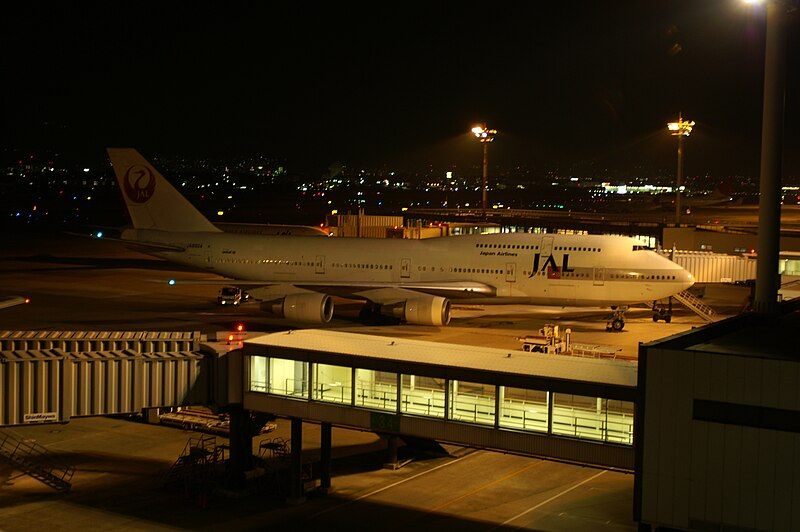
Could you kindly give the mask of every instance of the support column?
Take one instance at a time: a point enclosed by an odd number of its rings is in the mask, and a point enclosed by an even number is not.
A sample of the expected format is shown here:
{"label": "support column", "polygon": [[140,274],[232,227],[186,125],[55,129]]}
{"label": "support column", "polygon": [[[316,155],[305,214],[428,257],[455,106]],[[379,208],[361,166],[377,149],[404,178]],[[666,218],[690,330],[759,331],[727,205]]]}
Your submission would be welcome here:
{"label": "support column", "polygon": [[684,147],[683,149],[684,138],[684,134],[678,134],[678,141],[677,161],[676,184],[675,213],[675,226],[680,228],[680,220],[682,207],[681,200],[681,189],[683,178],[683,163]]}
{"label": "support column", "polygon": [[755,299],[753,307],[757,313],[770,314],[777,312],[777,296],[780,280],[778,272],[778,264],[780,243],[781,187],[786,56],[786,13],[787,7],[783,2],[772,1],[766,2],[767,20],[763,105],[758,239],[757,258],[757,275]]}
{"label": "support column", "polygon": [[387,461],[384,465],[384,469],[398,469],[398,436],[393,434],[387,436],[388,440],[387,455]]}
{"label": "support column", "polygon": [[291,458],[289,486],[289,498],[287,502],[291,504],[302,504],[305,500],[302,490],[302,418],[291,418]]}
{"label": "support column", "polygon": [[245,480],[245,471],[252,469],[252,432],[250,428],[249,418],[250,416],[249,411],[243,409],[241,405],[231,405],[229,412],[230,426],[230,435],[229,439],[230,453],[230,487],[234,489],[240,489],[244,488]]}
{"label": "support column", "polygon": [[484,218],[486,216],[488,199],[487,200],[488,194],[488,142],[483,142],[483,155],[482,178],[482,209]]}
{"label": "support column", "polygon": [[327,493],[331,486],[331,462],[332,440],[332,428],[331,423],[326,422],[322,422],[321,425],[320,472],[320,489],[322,493]]}

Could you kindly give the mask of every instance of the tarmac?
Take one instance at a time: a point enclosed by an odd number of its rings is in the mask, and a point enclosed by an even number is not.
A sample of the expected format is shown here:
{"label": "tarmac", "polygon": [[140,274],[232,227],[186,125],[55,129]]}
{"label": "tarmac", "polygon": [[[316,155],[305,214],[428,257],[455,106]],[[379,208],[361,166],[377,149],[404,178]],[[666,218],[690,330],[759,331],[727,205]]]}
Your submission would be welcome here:
{"label": "tarmac", "polygon": [[[637,526],[632,520],[633,477],[629,474],[494,452],[448,446],[449,456],[414,455],[409,465],[395,471],[382,469],[387,442],[373,433],[333,428],[333,488],[325,497],[310,497],[303,505],[291,506],[264,493],[238,499],[215,496],[202,505],[181,490],[164,490],[161,479],[184,447],[191,432],[124,419],[99,417],[76,419],[65,425],[13,427],[14,433],[37,440],[76,466],[72,492],[63,496],[0,463],[0,530],[100,528],[104,529],[345,529],[443,529],[632,530]],[[209,279],[209,274],[184,271],[163,261],[130,251],[117,243],[41,234],[7,235],[0,257],[0,294],[29,296],[32,303],[0,311],[0,328],[15,330],[198,330],[207,334],[244,323],[248,330],[276,331],[299,326],[265,316],[253,302],[234,309],[214,305],[219,286],[183,285],[167,286],[166,279]],[[648,308],[630,310],[623,333],[605,332],[607,310],[535,308],[520,306],[455,306],[451,325],[443,328],[414,326],[365,326],[357,321],[358,305],[337,300],[337,312],[328,327],[341,330],[510,349],[522,347],[516,337],[534,333],[547,322],[573,329],[573,341],[614,346],[621,357],[636,357],[639,343],[685,331],[704,322],[686,311],[677,311],[671,324],[653,323]],[[304,425],[304,460],[313,461],[319,446],[319,425]],[[256,440],[289,436],[289,421],[279,420],[275,431]]]}

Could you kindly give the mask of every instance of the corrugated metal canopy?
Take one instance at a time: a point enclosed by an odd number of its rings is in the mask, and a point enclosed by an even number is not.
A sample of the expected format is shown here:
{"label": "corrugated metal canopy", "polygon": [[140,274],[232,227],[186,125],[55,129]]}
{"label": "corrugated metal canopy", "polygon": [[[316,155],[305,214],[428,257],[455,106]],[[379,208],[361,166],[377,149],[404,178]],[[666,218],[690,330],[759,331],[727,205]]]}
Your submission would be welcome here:
{"label": "corrugated metal canopy", "polygon": [[157,352],[139,353],[131,350],[111,351],[65,352],[59,349],[44,349],[42,350],[28,350],[0,351],[0,363],[7,362],[34,360],[53,360],[63,358],[73,359],[75,361],[95,361],[116,359],[120,360],[134,358],[158,360],[191,359],[203,359],[203,354],[188,351],[168,352]]}
{"label": "corrugated metal canopy", "polygon": [[481,372],[587,383],[635,388],[637,381],[637,366],[636,362],[527,353],[523,351],[480,347],[324,330],[306,329],[269,334],[244,341],[245,352],[250,355],[249,345],[258,352],[267,347],[267,353],[279,358],[282,349],[304,352],[334,353],[358,358],[396,361]]}
{"label": "corrugated metal canopy", "polygon": [[200,333],[196,331],[21,331],[1,330],[0,335],[0,340],[11,339],[24,339],[28,340],[39,339],[62,340],[66,339],[77,340],[191,340],[200,338]]}

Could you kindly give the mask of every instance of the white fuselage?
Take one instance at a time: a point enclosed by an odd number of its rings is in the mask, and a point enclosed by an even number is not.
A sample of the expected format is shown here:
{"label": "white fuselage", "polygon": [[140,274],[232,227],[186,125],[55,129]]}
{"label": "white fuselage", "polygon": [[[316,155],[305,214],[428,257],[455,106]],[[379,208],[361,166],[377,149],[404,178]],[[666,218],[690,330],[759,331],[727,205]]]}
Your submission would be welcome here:
{"label": "white fuselage", "polygon": [[406,285],[470,282],[491,288],[478,294],[468,290],[446,293],[452,299],[474,299],[480,295],[485,303],[520,303],[563,306],[612,306],[654,301],[680,292],[693,284],[692,276],[678,265],[653,251],[641,249],[632,238],[613,236],[541,234],[520,233],[449,237],[420,240],[271,236],[194,232],[172,232],[142,229],[125,231],[126,239],[177,246],[187,251],[157,253],[165,259],[243,281],[262,281],[266,284],[302,286],[337,286],[336,294],[357,296],[365,284],[401,288]]}

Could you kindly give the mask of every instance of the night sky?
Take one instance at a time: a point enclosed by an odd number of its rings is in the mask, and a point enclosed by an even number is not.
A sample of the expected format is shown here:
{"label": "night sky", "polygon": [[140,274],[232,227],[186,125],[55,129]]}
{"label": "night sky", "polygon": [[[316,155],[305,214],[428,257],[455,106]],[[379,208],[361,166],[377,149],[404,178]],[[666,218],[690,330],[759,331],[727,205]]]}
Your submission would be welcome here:
{"label": "night sky", "polygon": [[[333,161],[414,168],[432,165],[471,164],[479,153],[466,133],[474,121],[485,120],[502,132],[493,146],[493,162],[499,165],[621,167],[633,173],[641,165],[673,164],[674,144],[664,133],[665,123],[681,112],[699,122],[686,155],[688,173],[757,173],[760,138],[764,16],[736,0],[630,1],[612,0],[600,2],[491,2],[281,3],[38,3],[6,9],[1,19],[3,144],[6,148],[47,149],[100,157],[105,146],[133,145],[145,153],[219,155],[257,152],[284,158],[305,171],[321,171]],[[787,96],[787,174],[798,172],[798,44],[796,23],[792,35]]]}

